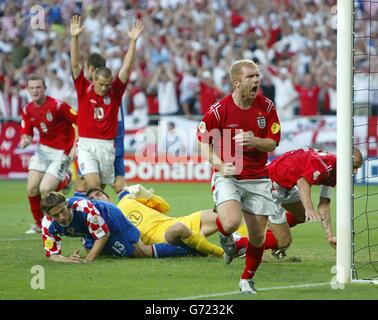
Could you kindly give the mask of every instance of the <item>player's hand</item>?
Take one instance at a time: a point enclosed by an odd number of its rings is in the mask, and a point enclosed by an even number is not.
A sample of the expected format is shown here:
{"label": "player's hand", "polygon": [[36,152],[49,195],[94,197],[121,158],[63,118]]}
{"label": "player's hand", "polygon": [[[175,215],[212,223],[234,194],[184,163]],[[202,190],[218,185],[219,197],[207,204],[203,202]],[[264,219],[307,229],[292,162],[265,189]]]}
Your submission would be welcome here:
{"label": "player's hand", "polygon": [[81,256],[80,258],[79,250],[77,250],[68,258],[71,260],[73,261],[71,262],[77,263],[81,263]]}
{"label": "player's hand", "polygon": [[136,20],[132,28],[128,32],[128,36],[130,40],[137,40],[143,30],[144,27],[141,21],[139,20],[140,19]]}
{"label": "player's hand", "polygon": [[71,18],[70,31],[70,33],[72,37],[77,36],[81,33],[85,26],[81,26],[81,16],[75,15]]}
{"label": "player's hand", "polygon": [[32,137],[27,135],[23,135],[25,136],[22,136],[20,143],[20,147],[23,148],[24,148],[31,144],[32,140]]}
{"label": "player's hand", "polygon": [[236,168],[234,164],[230,163],[223,163],[218,169],[222,175],[222,176],[226,177],[235,175],[236,171]]}
{"label": "player's hand", "polygon": [[321,219],[320,215],[314,210],[307,210],[305,211],[306,221],[314,222],[322,220]]}
{"label": "player's hand", "polygon": [[236,145],[244,147],[252,147],[256,146],[254,144],[255,137],[253,132],[252,131],[248,131],[246,132],[242,130],[240,132],[233,137],[233,138],[235,141]]}
{"label": "player's hand", "polygon": [[327,240],[330,246],[334,248],[336,248],[337,242],[336,237],[332,235],[328,236],[327,235]]}
{"label": "player's hand", "polygon": [[[129,198],[142,198],[148,200],[151,198],[154,192],[154,190],[152,189],[147,190],[146,188],[139,184],[135,184],[137,185],[132,185],[127,188],[130,194],[126,196]],[[131,195],[131,197],[128,196]]]}
{"label": "player's hand", "polygon": [[76,142],[71,149],[69,155],[69,157],[71,161],[75,159],[77,155],[77,147]]}

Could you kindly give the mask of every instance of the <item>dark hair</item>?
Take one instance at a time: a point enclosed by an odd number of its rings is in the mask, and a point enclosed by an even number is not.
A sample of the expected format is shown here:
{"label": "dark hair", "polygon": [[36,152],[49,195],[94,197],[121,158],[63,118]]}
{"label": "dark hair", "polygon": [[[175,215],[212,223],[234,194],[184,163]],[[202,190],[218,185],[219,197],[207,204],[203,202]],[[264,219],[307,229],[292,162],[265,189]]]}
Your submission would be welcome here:
{"label": "dark hair", "polygon": [[110,69],[106,67],[100,67],[96,69],[94,74],[94,78],[99,78],[97,77],[101,76],[107,79],[112,77],[112,73]]}
{"label": "dark hair", "polygon": [[58,192],[54,191],[51,191],[42,199],[40,204],[42,212],[43,212],[46,214],[48,214],[49,210],[66,201],[66,199],[63,193]]}
{"label": "dark hair", "polygon": [[35,74],[30,76],[27,79],[27,83],[28,85],[29,81],[33,81],[38,80],[42,81],[44,87],[46,88],[46,84],[44,78],[42,76],[36,75]]}
{"label": "dark hair", "polygon": [[96,53],[93,53],[89,55],[87,59],[87,65],[88,67],[91,66],[95,69],[99,68],[100,67],[105,67],[106,62],[105,60],[100,54]]}
{"label": "dark hair", "polygon": [[101,188],[93,187],[95,188],[90,188],[87,192],[86,194],[89,199],[89,196],[91,193],[96,191],[100,192],[105,195],[108,199],[109,200],[110,198],[108,194],[102,189]]}

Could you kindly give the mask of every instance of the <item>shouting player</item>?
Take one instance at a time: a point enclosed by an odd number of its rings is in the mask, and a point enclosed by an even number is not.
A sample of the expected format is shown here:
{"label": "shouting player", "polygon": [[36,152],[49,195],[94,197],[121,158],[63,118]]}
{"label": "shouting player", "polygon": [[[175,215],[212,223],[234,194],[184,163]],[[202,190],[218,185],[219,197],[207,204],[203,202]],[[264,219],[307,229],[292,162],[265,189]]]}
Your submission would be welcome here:
{"label": "shouting player", "polygon": [[273,102],[264,96],[257,94],[260,82],[260,75],[258,66],[251,60],[240,60],[233,63],[229,72],[234,89],[232,93],[210,107],[199,126],[198,135],[202,152],[206,155],[214,170],[212,181],[212,190],[217,212],[219,216],[218,227],[220,234],[220,242],[225,252],[225,260],[237,254],[232,234],[240,226],[243,216],[248,230],[249,242],[246,254],[246,265],[239,284],[242,293],[256,294],[253,278],[257,269],[261,262],[264,249],[265,229],[269,215],[275,215],[277,209],[272,196],[272,183],[268,176],[266,165],[268,157],[268,152],[274,151],[280,140],[280,126],[278,118]]}

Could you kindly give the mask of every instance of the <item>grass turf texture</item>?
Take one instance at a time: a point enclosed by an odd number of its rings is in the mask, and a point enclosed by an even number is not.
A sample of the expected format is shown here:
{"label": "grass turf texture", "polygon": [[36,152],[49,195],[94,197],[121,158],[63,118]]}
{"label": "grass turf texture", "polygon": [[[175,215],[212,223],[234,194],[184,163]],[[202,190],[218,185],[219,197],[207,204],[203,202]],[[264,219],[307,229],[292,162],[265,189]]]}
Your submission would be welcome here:
{"label": "grass turf texture", "polygon": [[[244,266],[244,259],[238,257],[228,266],[224,266],[223,261],[212,257],[194,257],[155,259],[99,258],[92,264],[71,265],[50,262],[45,258],[40,235],[25,235],[24,232],[32,221],[26,197],[26,181],[0,181],[0,201],[2,210],[2,222],[0,226],[0,299],[137,299],[150,300],[187,298],[212,299],[235,299],[239,300],[262,299],[377,299],[378,287],[370,284],[349,284],[343,289],[332,289],[329,283],[335,275],[330,272],[335,263],[335,251],[326,242],[320,223],[308,223],[295,227],[292,231],[294,240],[286,259],[276,260],[266,251],[264,258],[256,276],[257,295],[238,295],[238,282]],[[171,203],[172,209],[170,215],[175,216],[184,215],[198,210],[213,207],[209,184],[147,184]],[[45,290],[33,290],[30,285],[33,275],[30,269],[35,265],[42,265],[45,271]],[[63,254],[68,255],[77,249],[84,252],[79,239],[63,237]],[[370,197],[369,204],[372,208],[378,208],[378,197]],[[369,218],[370,226],[378,223],[377,213],[373,213]],[[356,187],[356,193],[365,193],[364,187]],[[294,287],[304,284],[321,284],[311,287]],[[317,204],[318,190],[315,186],[313,195]],[[378,192],[378,187],[370,187],[369,193]],[[333,223],[335,219],[335,202],[333,198]],[[217,235],[212,235],[211,241],[218,243]],[[293,257],[300,258],[301,262],[291,262]],[[115,201],[114,192],[107,190]],[[371,249],[378,251],[377,246]],[[370,239],[376,243],[378,239]],[[294,288],[278,288],[290,286]],[[363,209],[362,201],[359,205]]]}

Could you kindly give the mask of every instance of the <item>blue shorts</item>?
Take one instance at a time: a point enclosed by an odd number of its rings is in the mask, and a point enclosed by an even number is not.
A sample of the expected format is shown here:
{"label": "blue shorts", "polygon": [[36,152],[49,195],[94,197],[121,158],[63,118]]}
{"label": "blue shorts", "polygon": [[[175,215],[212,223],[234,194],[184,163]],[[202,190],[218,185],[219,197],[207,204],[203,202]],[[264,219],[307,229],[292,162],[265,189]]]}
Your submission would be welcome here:
{"label": "blue shorts", "polygon": [[125,174],[125,168],[124,159],[123,155],[120,155],[115,157],[114,165],[115,173],[115,177],[120,176],[124,176]]}
{"label": "blue shorts", "polygon": [[[123,214],[115,205],[107,202],[93,200],[91,201],[100,212],[108,227],[110,236],[103,249],[101,255],[124,257],[130,257],[135,250],[135,244],[140,240],[140,232]],[[84,240],[83,243],[86,249],[91,249],[95,240],[87,235]]]}
{"label": "blue shorts", "polygon": [[[110,231],[110,237],[105,246],[102,252],[102,254],[113,256],[130,257],[135,250],[135,244],[139,241],[140,237],[140,232],[129,220],[116,216],[112,218],[112,223],[108,223]],[[110,228],[113,223],[117,224],[117,228]]]}

